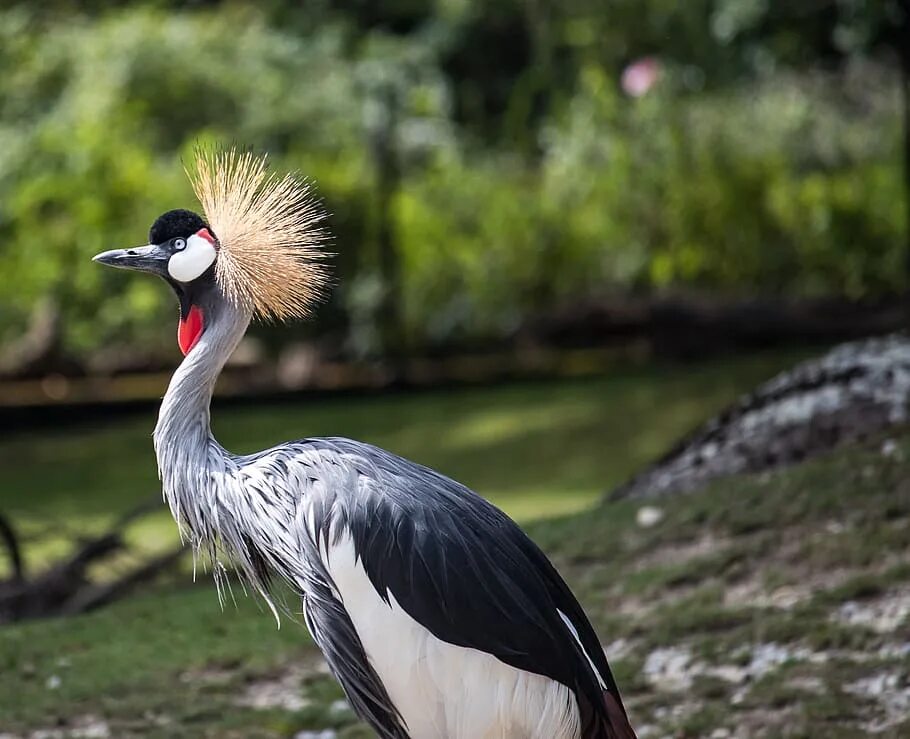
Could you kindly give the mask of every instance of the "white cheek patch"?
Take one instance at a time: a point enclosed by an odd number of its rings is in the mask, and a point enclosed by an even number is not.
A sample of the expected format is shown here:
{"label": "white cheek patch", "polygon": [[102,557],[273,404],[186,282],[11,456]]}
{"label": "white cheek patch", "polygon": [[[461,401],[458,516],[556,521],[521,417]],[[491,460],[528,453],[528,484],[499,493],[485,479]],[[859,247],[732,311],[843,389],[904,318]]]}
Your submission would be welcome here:
{"label": "white cheek patch", "polygon": [[171,277],[177,281],[185,283],[191,282],[200,276],[212,265],[216,257],[216,249],[210,241],[194,234],[186,240],[186,247],[172,255],[168,262],[168,271]]}

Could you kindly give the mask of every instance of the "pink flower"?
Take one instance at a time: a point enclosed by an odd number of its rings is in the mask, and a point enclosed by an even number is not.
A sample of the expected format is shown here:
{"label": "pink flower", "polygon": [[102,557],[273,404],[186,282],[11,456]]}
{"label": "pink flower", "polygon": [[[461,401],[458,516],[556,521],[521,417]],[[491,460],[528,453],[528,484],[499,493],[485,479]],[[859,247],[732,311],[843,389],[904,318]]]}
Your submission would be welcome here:
{"label": "pink flower", "polygon": [[623,70],[621,78],[621,85],[624,92],[631,97],[641,97],[649,91],[660,76],[661,68],[660,62],[655,57],[644,57],[630,64]]}

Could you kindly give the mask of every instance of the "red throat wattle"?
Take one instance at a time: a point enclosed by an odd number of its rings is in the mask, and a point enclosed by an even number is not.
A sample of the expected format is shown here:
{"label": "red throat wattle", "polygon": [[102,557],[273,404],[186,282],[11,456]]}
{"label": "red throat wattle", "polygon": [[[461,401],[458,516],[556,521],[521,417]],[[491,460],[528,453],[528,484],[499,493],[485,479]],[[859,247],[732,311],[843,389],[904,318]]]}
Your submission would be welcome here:
{"label": "red throat wattle", "polygon": [[184,355],[188,354],[198,341],[203,331],[203,315],[201,309],[194,305],[191,306],[185,319],[181,317],[179,321],[177,334],[179,347]]}

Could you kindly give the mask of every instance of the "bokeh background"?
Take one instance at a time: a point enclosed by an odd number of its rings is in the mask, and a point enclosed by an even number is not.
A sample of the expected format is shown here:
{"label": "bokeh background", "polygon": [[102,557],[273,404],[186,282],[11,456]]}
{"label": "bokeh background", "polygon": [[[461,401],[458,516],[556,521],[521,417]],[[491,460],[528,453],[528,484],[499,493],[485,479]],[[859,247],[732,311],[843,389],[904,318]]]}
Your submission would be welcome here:
{"label": "bokeh background", "polygon": [[[0,302],[4,343],[14,342],[31,324],[54,317],[53,343],[60,356],[89,371],[128,364],[114,349],[172,357],[172,328],[160,319],[172,299],[157,285],[98,270],[87,258],[103,249],[143,242],[153,217],[172,206],[194,203],[180,164],[197,141],[237,142],[271,154],[276,167],[298,169],[313,179],[332,214],[338,281],[330,306],[307,329],[350,357],[376,356],[403,347],[414,353],[503,340],[535,314],[610,295],[688,288],[723,295],[882,297],[903,290],[908,276],[904,176],[902,33],[899,3],[854,1],[790,3],[761,0],[707,0],[682,4],[657,2],[409,1],[194,3],[16,3],[3,13],[0,190],[4,282]],[[293,332],[259,333],[273,355]]]}
{"label": "bokeh background", "polygon": [[[150,439],[156,404],[177,361],[173,296],[157,281],[100,268],[89,260],[98,251],[145,243],[149,225],[161,211],[196,205],[183,170],[197,144],[235,144],[268,153],[275,170],[295,169],[312,180],[330,215],[335,286],[312,321],[288,326],[256,325],[237,352],[219,386],[212,423],[225,446],[241,453],[305,435],[349,435],[379,444],[463,480],[529,526],[577,588],[602,634],[644,736],[839,735],[910,730],[907,655],[908,497],[901,412],[873,434],[804,468],[735,479],[659,506],[599,501],[691,430],[766,378],[841,341],[903,329],[910,264],[910,11],[903,0],[564,0],[267,0],[263,2],[102,2],[0,2],[0,533],[6,544],[0,614],[16,625],[0,626],[0,732],[5,736],[343,736],[363,734],[300,628],[275,625],[244,596],[222,614],[207,578],[193,589],[172,523],[161,510]],[[801,583],[809,590],[782,603],[774,594]],[[849,621],[866,606],[891,620]]]}

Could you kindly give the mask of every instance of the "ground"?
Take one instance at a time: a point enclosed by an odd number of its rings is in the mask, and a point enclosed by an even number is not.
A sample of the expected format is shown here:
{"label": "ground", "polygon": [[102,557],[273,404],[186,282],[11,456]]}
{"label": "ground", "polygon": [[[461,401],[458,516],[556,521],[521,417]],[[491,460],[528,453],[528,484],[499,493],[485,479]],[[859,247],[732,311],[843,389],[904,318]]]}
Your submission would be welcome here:
{"label": "ground", "polygon": [[[636,444],[655,453],[701,414],[768,367],[714,367],[707,369],[596,381],[464,392],[455,398],[388,399],[330,414],[344,427],[362,426],[390,446],[493,491],[500,503],[520,516],[572,585],[599,630],[640,736],[700,737],[910,735],[910,433],[875,439],[775,474],[721,480],[707,488],[651,506],[628,501],[576,510],[614,480],[604,467],[637,465]],[[278,631],[270,614],[240,592],[223,614],[205,577],[199,586],[161,589],[83,617],[0,628],[0,727],[12,736],[351,737],[371,735],[354,723],[342,696],[291,613]],[[135,441],[130,427],[97,432],[121,454]],[[251,438],[267,435],[269,412],[251,414],[246,429]],[[544,513],[557,510],[561,491],[568,492],[560,518],[535,518],[534,500],[545,500]],[[19,441],[0,448],[0,455],[38,453]],[[104,471],[112,496],[117,479],[130,479],[125,469]],[[577,467],[548,456],[547,436]],[[509,459],[517,484],[494,461]],[[283,409],[275,414],[281,424],[292,415]],[[525,484],[533,493],[525,500],[517,491]]]}

